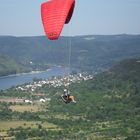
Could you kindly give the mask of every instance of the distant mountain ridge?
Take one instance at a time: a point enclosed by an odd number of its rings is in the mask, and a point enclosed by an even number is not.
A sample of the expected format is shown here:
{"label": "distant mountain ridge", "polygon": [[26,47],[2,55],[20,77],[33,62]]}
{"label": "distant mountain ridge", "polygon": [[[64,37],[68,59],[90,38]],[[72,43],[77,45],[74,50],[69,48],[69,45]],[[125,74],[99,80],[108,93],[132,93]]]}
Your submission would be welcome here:
{"label": "distant mountain ridge", "polygon": [[[5,55],[13,59],[22,65],[26,66],[30,66],[30,64],[39,66],[40,65],[44,65],[48,64],[53,65],[63,65],[67,66],[69,63],[69,55],[71,55],[71,58],[70,56],[71,62],[71,67],[75,67],[83,70],[90,71],[99,71],[105,69],[109,67],[113,64],[123,59],[130,58],[135,58],[140,57],[140,35],[133,35],[121,34],[119,35],[90,35],[82,36],[66,37],[62,37],[57,41],[49,41],[45,36],[25,37],[2,36],[0,36],[0,55]],[[71,54],[70,53],[70,47],[71,49]]]}

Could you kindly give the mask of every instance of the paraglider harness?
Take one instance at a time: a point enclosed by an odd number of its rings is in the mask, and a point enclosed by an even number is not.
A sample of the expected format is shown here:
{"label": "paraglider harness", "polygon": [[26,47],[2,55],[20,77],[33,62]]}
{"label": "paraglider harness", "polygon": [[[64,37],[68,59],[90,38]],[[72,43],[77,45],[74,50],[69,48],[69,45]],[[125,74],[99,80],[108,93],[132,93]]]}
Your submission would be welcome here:
{"label": "paraglider harness", "polygon": [[75,101],[73,96],[71,96],[69,91],[65,89],[63,95],[61,95],[62,100],[66,103],[70,103],[71,102],[76,103],[76,101]]}
{"label": "paraglider harness", "polygon": [[64,102],[66,103],[70,103],[71,101],[71,99],[70,98],[63,95],[61,97]]}

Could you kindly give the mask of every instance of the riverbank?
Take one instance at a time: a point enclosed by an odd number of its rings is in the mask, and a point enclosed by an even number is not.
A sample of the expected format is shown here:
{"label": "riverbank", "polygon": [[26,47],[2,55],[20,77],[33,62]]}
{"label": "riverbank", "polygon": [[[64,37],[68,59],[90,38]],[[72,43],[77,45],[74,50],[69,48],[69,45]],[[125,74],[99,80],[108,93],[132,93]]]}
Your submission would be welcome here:
{"label": "riverbank", "polygon": [[46,79],[53,76],[62,76],[68,73],[68,69],[67,69],[63,67],[53,67],[50,69],[45,70],[47,71],[33,71],[29,73],[23,73],[12,75],[0,77],[0,89],[4,89],[11,88],[13,86],[21,85],[27,83],[32,82],[34,78],[42,79]]}
{"label": "riverbank", "polygon": [[0,76],[0,80],[1,79],[9,77],[14,77],[24,75],[36,74],[46,72],[52,69],[46,69],[48,70],[40,71],[33,71],[25,73],[22,73],[12,74],[5,76]]}
{"label": "riverbank", "polygon": [[22,86],[18,86],[16,89],[18,90],[32,92],[36,90],[37,88],[44,87],[44,86],[47,87],[55,87],[53,88],[64,86],[64,87],[68,87],[70,85],[74,83],[80,83],[81,81],[85,81],[93,79],[93,75],[90,75],[86,73],[77,73],[79,74],[71,75],[66,75],[62,77],[54,77],[50,79],[46,79],[37,81],[35,81],[32,83],[27,84]]}

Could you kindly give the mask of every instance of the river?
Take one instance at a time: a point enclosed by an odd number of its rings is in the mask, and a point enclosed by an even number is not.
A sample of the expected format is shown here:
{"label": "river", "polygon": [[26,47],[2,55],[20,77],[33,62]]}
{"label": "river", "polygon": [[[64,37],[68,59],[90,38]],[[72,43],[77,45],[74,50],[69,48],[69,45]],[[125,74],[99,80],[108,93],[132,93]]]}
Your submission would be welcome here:
{"label": "river", "polygon": [[45,79],[49,78],[53,76],[65,76],[63,75],[68,74],[69,69],[67,69],[63,67],[54,67],[49,70],[43,72],[33,73],[22,74],[12,75],[8,76],[0,77],[0,90],[5,89],[7,89],[13,86],[15,86],[30,82],[32,82],[34,78],[40,78]]}

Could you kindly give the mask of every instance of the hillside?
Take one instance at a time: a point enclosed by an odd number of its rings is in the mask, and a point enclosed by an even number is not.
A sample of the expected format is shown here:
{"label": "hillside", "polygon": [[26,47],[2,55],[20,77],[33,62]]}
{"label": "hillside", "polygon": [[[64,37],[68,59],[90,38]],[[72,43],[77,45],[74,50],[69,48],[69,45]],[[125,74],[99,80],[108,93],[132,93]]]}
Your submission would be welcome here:
{"label": "hillside", "polygon": [[71,43],[71,67],[79,68],[80,69],[86,71],[101,71],[111,66],[117,62],[123,59],[128,58],[135,58],[140,56],[140,35],[130,35],[123,34],[119,35],[98,35],[82,36],[66,37],[62,37],[57,41],[49,41],[45,36],[27,37],[18,37],[4,36],[0,36],[0,54],[2,54],[10,57],[19,63],[28,66],[30,66],[30,61],[34,67],[38,68],[45,65],[65,65],[65,66],[69,64],[69,59],[70,51],[69,53],[70,45],[70,41]]}
{"label": "hillside", "polygon": [[[28,110],[23,112],[18,109],[19,104],[12,104],[12,108],[16,109],[11,111],[11,103],[6,106],[1,104],[0,109],[1,121],[10,120],[11,123],[16,120],[17,128],[13,128],[8,131],[9,136],[14,136],[18,139],[23,138],[33,138],[44,139],[47,137],[48,140],[56,139],[81,140],[89,139],[90,140],[139,140],[140,138],[140,85],[140,59],[128,59],[120,62],[115,65],[109,70],[99,74],[94,77],[94,79],[75,84],[69,85],[70,93],[76,97],[77,103],[75,104],[66,104],[61,100],[60,96],[63,90],[63,87],[57,88],[49,87],[44,85],[44,86],[31,93],[24,92],[11,89],[1,92],[1,96],[21,97],[25,97],[32,98],[37,93],[42,93],[51,98],[50,102],[43,105],[38,111],[32,112]],[[19,122],[24,120],[29,122],[23,122],[27,125],[23,125],[22,121],[19,128]],[[24,103],[19,107],[25,110]],[[6,111],[1,109],[7,109],[7,111],[10,105],[10,108],[8,112],[3,112]],[[35,107],[39,104],[34,103]],[[28,105],[28,108],[33,107]],[[5,113],[3,117],[1,116]]]}
{"label": "hillside", "polygon": [[[59,103],[58,100],[53,101],[50,106],[50,110],[54,119],[50,119],[50,121],[66,129],[66,133],[70,132],[68,136],[65,135],[65,131],[63,134],[66,138],[71,137],[71,133],[73,133],[73,138],[77,133],[77,139],[88,139],[86,138],[92,139],[107,140],[111,139],[132,140],[136,140],[140,139],[140,121],[139,123],[140,117],[140,81],[140,59],[131,59],[129,60],[125,60],[116,65],[108,71],[105,72],[98,75],[92,80],[75,85],[71,86],[70,89],[73,95],[75,95],[78,103],[75,105],[67,105],[65,106]],[[56,118],[57,115],[63,116],[64,114],[72,118],[69,120],[61,119]],[[77,117],[80,119],[75,119]]]}
{"label": "hillside", "polygon": [[10,57],[0,55],[0,76],[8,76],[6,75],[21,73],[26,72],[30,72],[28,71],[32,70],[24,66],[19,64],[13,59],[9,58]]}

